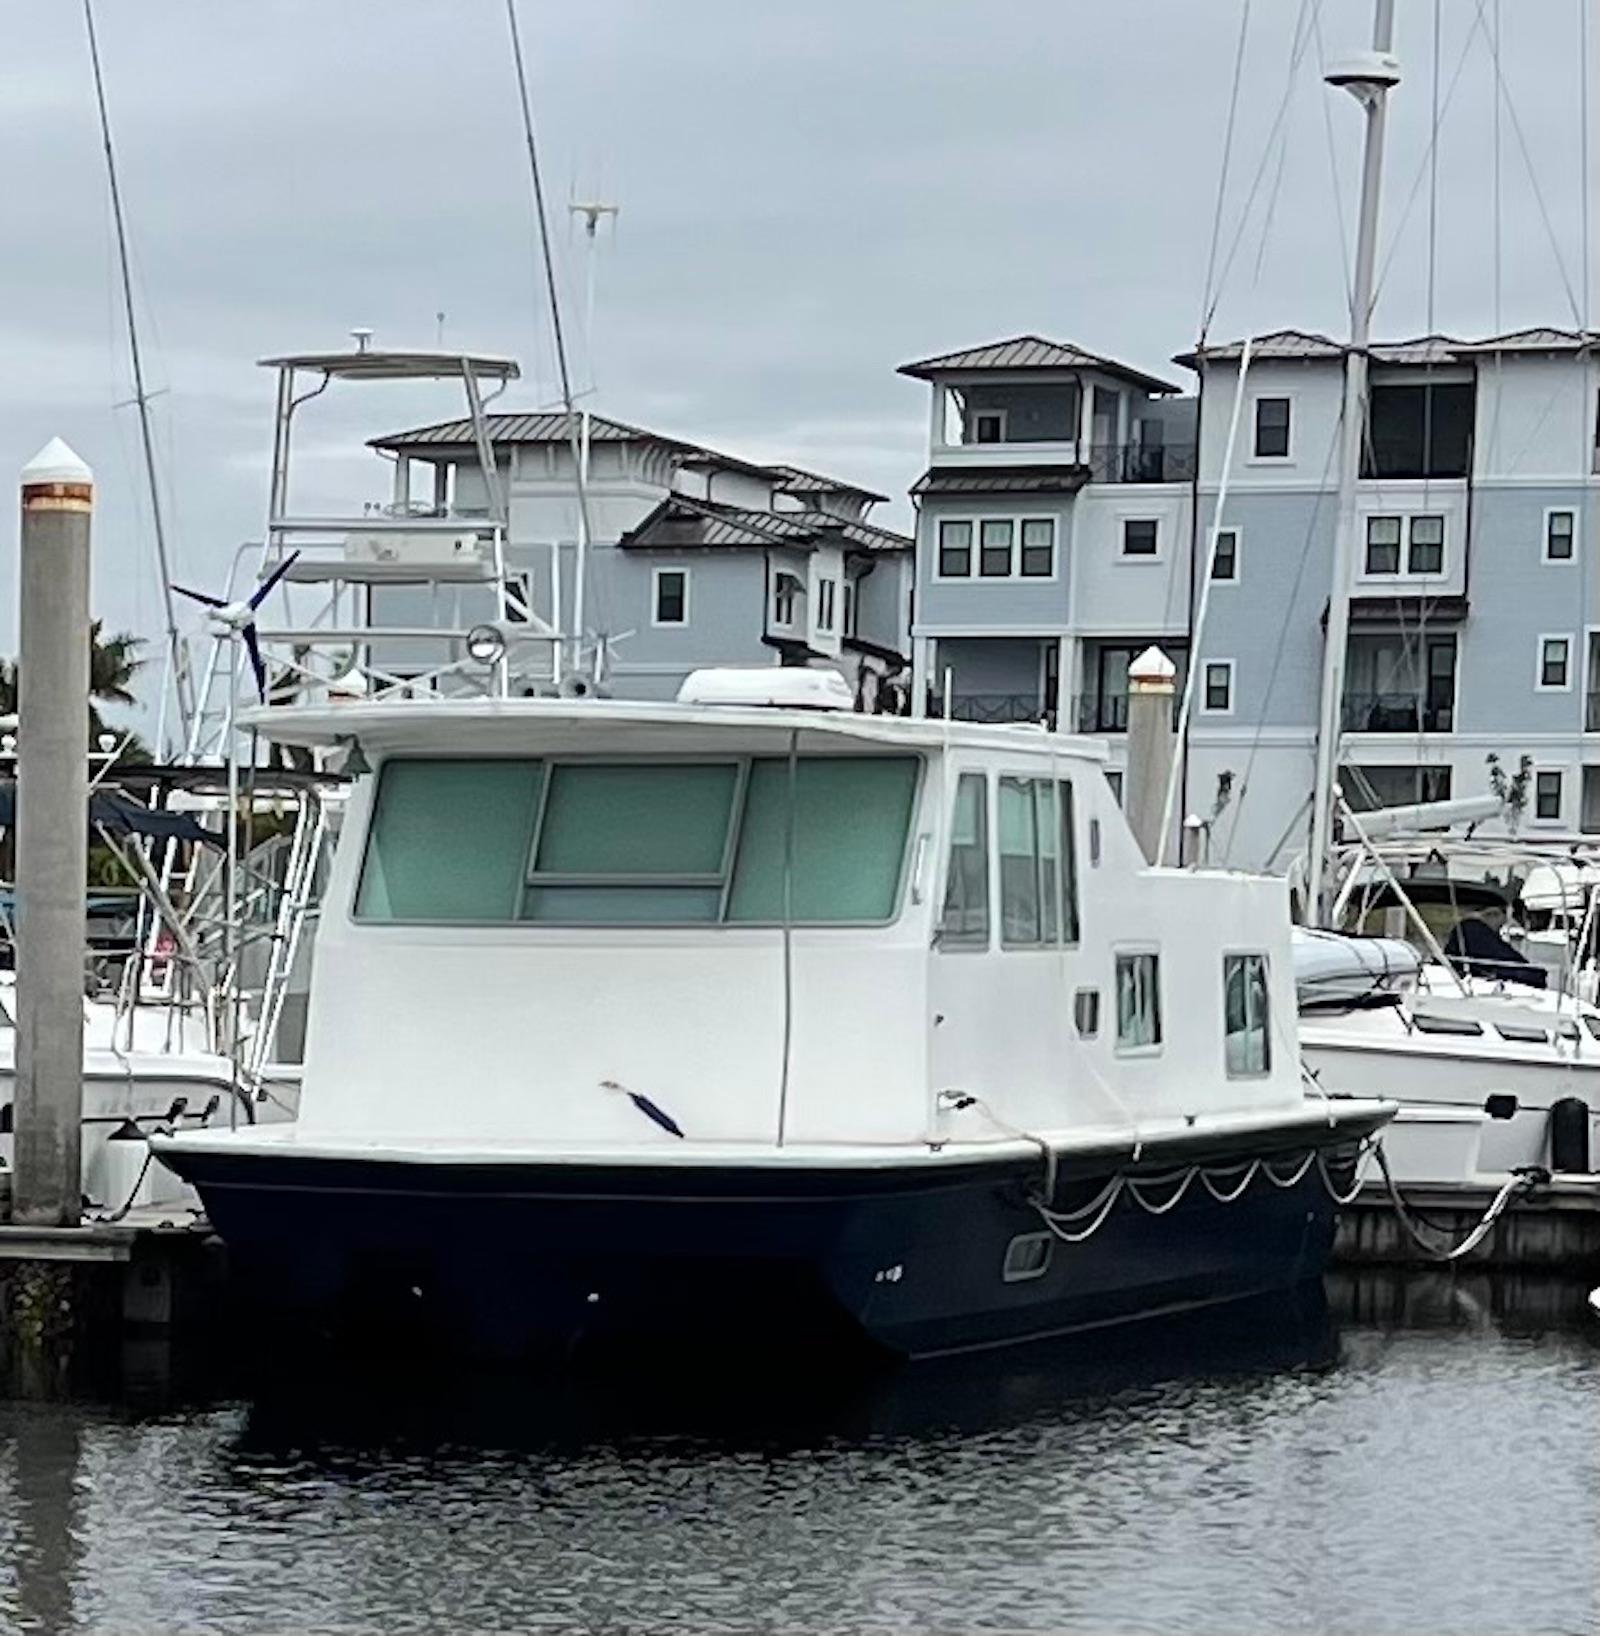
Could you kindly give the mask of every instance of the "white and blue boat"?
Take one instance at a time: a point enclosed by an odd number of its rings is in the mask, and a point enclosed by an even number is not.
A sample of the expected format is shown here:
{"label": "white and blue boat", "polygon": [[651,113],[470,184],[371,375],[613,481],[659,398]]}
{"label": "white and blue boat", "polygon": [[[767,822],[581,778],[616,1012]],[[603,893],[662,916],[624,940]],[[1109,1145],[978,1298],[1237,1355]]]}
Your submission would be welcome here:
{"label": "white and blue boat", "polygon": [[1319,1277],[1360,1152],[1393,1105],[1308,1094],[1301,1070],[1286,888],[1276,879],[1146,866],[1104,776],[1102,744],[1038,729],[856,715],[828,672],[777,669],[692,675],[679,703],[467,697],[271,706],[248,719],[281,744],[348,749],[358,770],[321,912],[299,1117],[290,1125],[158,1137],[159,1158],[198,1188],[249,1299],[335,1317],[397,1313],[499,1351],[617,1336],[797,1342],[858,1337],[905,1356],[949,1352],[1240,1298]]}

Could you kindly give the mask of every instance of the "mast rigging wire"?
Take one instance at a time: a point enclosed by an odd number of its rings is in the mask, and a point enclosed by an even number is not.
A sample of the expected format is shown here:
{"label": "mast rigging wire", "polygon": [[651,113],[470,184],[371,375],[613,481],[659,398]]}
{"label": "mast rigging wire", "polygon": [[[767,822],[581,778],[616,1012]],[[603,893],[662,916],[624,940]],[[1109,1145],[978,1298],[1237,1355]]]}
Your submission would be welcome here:
{"label": "mast rigging wire", "polygon": [[[506,0],[506,11],[544,272],[545,286],[562,398],[573,461],[580,523],[585,541],[592,539],[582,436],[572,385],[531,97],[515,0]],[[559,644],[564,611],[558,607],[552,610]],[[583,632],[575,632],[576,645],[581,649]]]}
{"label": "mast rigging wire", "polygon": [[130,358],[160,579],[169,665],[183,731],[186,737],[194,714],[185,653],[179,634],[152,432],[132,284],[127,233],[97,37],[92,0],[83,0],[83,13],[111,205]]}
{"label": "mast rigging wire", "polygon": [[1199,344],[1203,346],[1206,339],[1227,187],[1229,177],[1252,0],[1242,0],[1239,30],[1235,54],[1223,146],[1203,290],[1201,320],[1199,328]]}

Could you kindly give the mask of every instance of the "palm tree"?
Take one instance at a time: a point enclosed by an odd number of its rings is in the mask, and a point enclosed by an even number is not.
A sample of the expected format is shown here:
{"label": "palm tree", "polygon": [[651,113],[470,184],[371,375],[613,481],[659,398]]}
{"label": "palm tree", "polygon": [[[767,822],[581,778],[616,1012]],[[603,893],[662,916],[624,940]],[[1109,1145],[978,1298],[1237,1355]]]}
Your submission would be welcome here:
{"label": "palm tree", "polygon": [[[109,731],[99,710],[102,705],[130,706],[137,702],[131,685],[145,661],[137,654],[143,640],[126,631],[104,636],[102,620],[94,620],[90,626],[89,731],[91,748],[96,748],[100,737]],[[18,667],[16,661],[0,661],[0,716],[14,715],[18,708]],[[148,750],[135,738],[130,738],[121,760],[148,760]]]}

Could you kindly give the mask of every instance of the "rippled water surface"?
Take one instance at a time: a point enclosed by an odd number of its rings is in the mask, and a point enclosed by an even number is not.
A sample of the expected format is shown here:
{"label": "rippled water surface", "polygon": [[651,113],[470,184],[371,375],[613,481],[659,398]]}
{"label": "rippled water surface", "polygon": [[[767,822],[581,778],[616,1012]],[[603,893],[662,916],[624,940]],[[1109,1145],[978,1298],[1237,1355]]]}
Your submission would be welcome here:
{"label": "rippled water surface", "polygon": [[1355,1316],[1337,1326],[1277,1308],[1215,1323],[907,1371],[880,1379],[690,1383],[664,1379],[642,1358],[633,1379],[581,1387],[507,1377],[401,1379],[377,1366],[291,1390],[292,1369],[223,1401],[180,1407],[0,1405],[0,1629],[97,1632],[440,1631],[510,1630],[1579,1632],[1600,1629],[1600,1343],[1581,1315],[1509,1319],[1488,1295],[1438,1285],[1401,1317]]}

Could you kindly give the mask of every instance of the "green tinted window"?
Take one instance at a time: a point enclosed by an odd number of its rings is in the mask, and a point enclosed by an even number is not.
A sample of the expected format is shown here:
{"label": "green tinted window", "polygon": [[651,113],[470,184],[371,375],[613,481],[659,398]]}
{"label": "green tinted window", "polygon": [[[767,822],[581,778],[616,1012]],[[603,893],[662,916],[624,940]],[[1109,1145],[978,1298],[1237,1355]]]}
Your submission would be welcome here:
{"label": "green tinted window", "polygon": [[717,876],[722,873],[738,775],[737,765],[733,763],[563,764],[552,768],[538,845],[535,875],[649,877]]}
{"label": "green tinted window", "polygon": [[539,761],[458,759],[388,760],[381,769],[355,912],[366,919],[423,922],[507,921],[517,915],[542,770]]}
{"label": "green tinted window", "polygon": [[785,758],[758,759],[751,763],[747,798],[727,917],[730,921],[781,922],[785,917],[785,859],[792,845],[791,919],[801,923],[887,921],[893,914],[916,784],[917,763],[914,757],[804,757],[793,763],[793,836],[788,819],[792,764]]}
{"label": "green tinted window", "polygon": [[937,935],[940,947],[987,946],[989,933],[988,853],[987,840],[987,780],[982,773],[963,773],[958,782],[953,813],[944,903]]}

